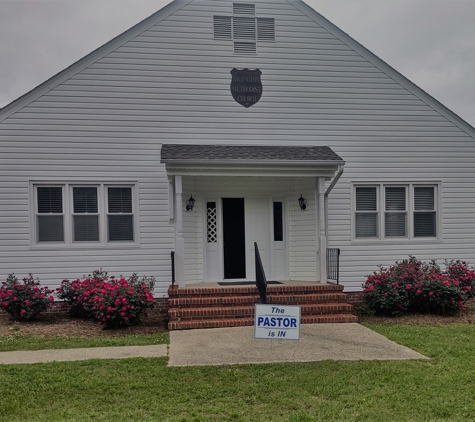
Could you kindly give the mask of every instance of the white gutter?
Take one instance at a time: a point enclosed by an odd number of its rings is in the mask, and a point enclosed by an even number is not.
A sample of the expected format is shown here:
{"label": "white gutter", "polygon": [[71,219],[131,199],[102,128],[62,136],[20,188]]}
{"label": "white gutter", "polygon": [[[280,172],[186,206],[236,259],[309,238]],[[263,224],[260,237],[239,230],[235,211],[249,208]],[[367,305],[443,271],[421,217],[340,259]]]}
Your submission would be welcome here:
{"label": "white gutter", "polygon": [[339,168],[338,172],[336,175],[333,179],[330,185],[326,191],[324,195],[324,209],[325,217],[324,215],[325,221],[325,235],[328,242],[328,197],[334,187],[340,178],[344,171],[344,164],[343,164],[339,166]]}

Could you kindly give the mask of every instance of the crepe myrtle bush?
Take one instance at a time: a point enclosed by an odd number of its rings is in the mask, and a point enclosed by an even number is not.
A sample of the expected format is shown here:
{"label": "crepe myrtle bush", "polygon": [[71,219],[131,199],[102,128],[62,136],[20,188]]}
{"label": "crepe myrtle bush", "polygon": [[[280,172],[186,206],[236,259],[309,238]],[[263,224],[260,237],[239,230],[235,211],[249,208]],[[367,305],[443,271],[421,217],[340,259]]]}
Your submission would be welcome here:
{"label": "crepe myrtle bush", "polygon": [[403,260],[388,268],[382,267],[369,276],[363,286],[363,292],[362,296],[366,312],[374,315],[378,314],[396,316],[408,312],[433,313],[443,315],[453,314],[464,309],[464,303],[469,299],[475,296],[475,271],[466,262],[458,260],[454,261],[446,261],[444,272],[433,260],[428,263],[419,261],[411,255],[409,259]]}
{"label": "crepe myrtle bush", "polygon": [[155,281],[153,277],[145,277],[141,279],[134,273],[129,279],[110,277],[103,270],[98,270],[82,280],[78,279],[71,282],[65,279],[58,291],[58,297],[68,302],[70,315],[86,318],[95,318],[99,324],[106,328],[111,328],[138,324],[142,316],[146,314],[147,310],[152,309],[154,305],[154,299],[152,293]]}
{"label": "crepe myrtle bush", "polygon": [[0,288],[0,309],[8,313],[16,320],[30,321],[43,314],[51,305],[55,298],[49,294],[54,292],[47,287],[41,287],[39,279],[30,274],[20,282],[13,273],[8,275],[6,280]]}

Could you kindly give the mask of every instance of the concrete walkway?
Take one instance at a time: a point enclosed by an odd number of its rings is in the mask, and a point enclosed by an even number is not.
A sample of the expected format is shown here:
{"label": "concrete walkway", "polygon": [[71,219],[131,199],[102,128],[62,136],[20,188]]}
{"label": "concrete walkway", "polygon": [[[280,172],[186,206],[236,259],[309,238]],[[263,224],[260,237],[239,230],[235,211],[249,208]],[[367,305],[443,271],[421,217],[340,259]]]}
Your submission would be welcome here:
{"label": "concrete walkway", "polygon": [[134,346],[112,347],[100,347],[88,348],[66,349],[43,350],[33,351],[22,351],[0,352],[0,364],[14,364],[37,363],[41,363],[59,361],[78,361],[92,359],[117,359],[137,357],[144,357],[146,358],[167,356],[167,345],[150,345],[148,346]]}
{"label": "concrete walkway", "polygon": [[398,344],[375,332],[357,323],[302,324],[300,340],[260,340],[254,339],[254,327],[223,328],[183,331],[170,331],[170,340],[169,366],[191,366],[283,362],[311,362],[325,360],[385,360],[428,359],[428,358],[404,346]]}
{"label": "concrete walkway", "polygon": [[402,346],[371,330],[356,323],[340,324],[310,324],[301,326],[301,339],[297,341],[287,340],[262,340],[254,339],[254,327],[223,328],[179,331],[171,331],[169,350],[166,345],[110,347],[29,351],[0,352],[0,364],[17,364],[62,361],[75,361],[91,359],[114,359],[138,357],[160,357],[169,355],[169,366],[194,366],[281,362],[311,362],[325,360],[387,360],[426,359],[428,358],[406,347]]}

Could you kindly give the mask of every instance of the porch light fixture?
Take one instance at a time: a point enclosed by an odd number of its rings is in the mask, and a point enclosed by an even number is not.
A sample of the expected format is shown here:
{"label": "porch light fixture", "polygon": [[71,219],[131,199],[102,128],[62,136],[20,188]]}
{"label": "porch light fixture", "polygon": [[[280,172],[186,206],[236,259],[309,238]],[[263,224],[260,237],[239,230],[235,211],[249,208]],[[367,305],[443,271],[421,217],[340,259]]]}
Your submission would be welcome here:
{"label": "porch light fixture", "polygon": [[186,206],[186,210],[188,211],[192,211],[194,207],[195,201],[195,200],[192,196],[192,194],[188,200],[188,204]]}
{"label": "porch light fixture", "polygon": [[298,199],[299,207],[300,205],[301,210],[305,210],[306,209],[305,198],[303,198],[302,193],[301,195]]}

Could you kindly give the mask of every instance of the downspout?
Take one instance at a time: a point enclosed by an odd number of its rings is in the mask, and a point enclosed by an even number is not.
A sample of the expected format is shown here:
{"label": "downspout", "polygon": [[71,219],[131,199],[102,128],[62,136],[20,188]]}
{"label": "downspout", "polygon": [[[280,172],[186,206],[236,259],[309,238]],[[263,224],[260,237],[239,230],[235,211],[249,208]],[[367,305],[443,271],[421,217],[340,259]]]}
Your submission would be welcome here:
{"label": "downspout", "polygon": [[330,185],[326,191],[324,195],[324,209],[325,217],[324,215],[325,221],[325,235],[327,239],[327,243],[328,241],[328,197],[334,187],[340,178],[344,171],[344,164],[343,164],[339,166],[339,168],[338,172],[336,175],[333,179]]}

